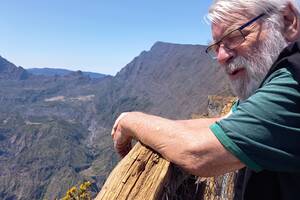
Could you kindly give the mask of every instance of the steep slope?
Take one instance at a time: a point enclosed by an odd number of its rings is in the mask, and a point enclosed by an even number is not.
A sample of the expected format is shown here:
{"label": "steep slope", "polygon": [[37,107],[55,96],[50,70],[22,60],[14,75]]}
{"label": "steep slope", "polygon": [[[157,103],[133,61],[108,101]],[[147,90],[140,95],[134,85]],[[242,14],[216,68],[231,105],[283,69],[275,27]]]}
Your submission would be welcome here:
{"label": "steep slope", "polygon": [[[111,159],[106,165],[111,166],[116,158],[112,150],[110,137],[106,133],[106,129],[98,126],[99,130],[92,128],[96,121],[97,117],[95,105],[95,95],[97,88],[97,84],[104,80],[94,80],[84,76],[80,73],[62,77],[54,77],[48,78],[37,76],[31,76],[25,80],[5,79],[0,79],[0,154],[0,199],[53,199],[58,196],[62,196],[65,191],[73,185],[91,177],[86,177],[79,173],[91,165],[95,158],[101,154],[102,158],[107,160]],[[106,141],[104,145],[95,148],[92,146],[94,134]],[[108,175],[104,172],[97,175],[103,179]],[[111,153],[103,155],[101,153],[106,151]]]}
{"label": "steep slope", "polygon": [[[103,99],[99,102],[98,107],[100,111],[109,114],[114,114],[114,117],[123,111],[142,110],[150,113],[162,115],[171,118],[188,118],[194,113],[203,113],[207,111],[208,95],[219,95],[224,96],[232,94],[228,82],[221,68],[216,65],[205,53],[205,46],[197,45],[183,45],[158,42],[148,52],[144,51],[117,74],[110,85],[103,88],[100,95]],[[108,101],[113,105],[107,106]]]}
{"label": "steep slope", "polygon": [[0,55],[0,79],[4,79],[19,80],[23,80],[27,78],[28,78],[29,75],[26,70],[21,67],[17,67],[13,64],[8,61],[2,57]]}

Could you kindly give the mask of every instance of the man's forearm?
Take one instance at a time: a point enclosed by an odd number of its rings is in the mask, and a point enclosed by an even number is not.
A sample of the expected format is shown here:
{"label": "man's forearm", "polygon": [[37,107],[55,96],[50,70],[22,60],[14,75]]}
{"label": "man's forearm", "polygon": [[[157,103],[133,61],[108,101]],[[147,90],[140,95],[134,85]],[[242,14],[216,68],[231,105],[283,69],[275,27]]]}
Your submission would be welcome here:
{"label": "man's forearm", "polygon": [[197,129],[204,128],[208,127],[217,121],[218,121],[222,118],[200,118],[198,119],[181,120],[177,120],[177,122],[183,124],[183,125],[192,129]]}
{"label": "man's forearm", "polygon": [[189,136],[188,131],[184,127],[182,122],[176,122],[176,121],[163,118],[138,112],[134,112],[126,117],[123,127],[132,137],[138,140],[152,148],[161,154],[168,159],[168,158],[172,158],[174,161],[174,156],[177,157],[178,153],[178,148],[182,149],[184,148],[180,146],[186,146],[186,141]]}
{"label": "man's forearm", "polygon": [[[210,138],[205,135],[201,135],[205,125],[207,130],[210,121],[205,121],[205,124],[198,124],[197,120],[187,122],[171,120],[163,118],[156,116],[144,114],[144,113],[135,112],[126,116],[122,124],[125,131],[129,133],[133,137],[160,153],[163,157],[185,169],[189,170],[189,168],[193,167],[197,164],[200,164],[199,156],[205,160],[205,155],[200,155],[205,152],[208,157],[210,149],[205,146],[210,142]],[[185,125],[189,123],[189,126]],[[200,125],[202,128],[199,128]]]}
{"label": "man's forearm", "polygon": [[233,155],[226,150],[210,130],[209,127],[216,119],[204,119],[181,121],[171,120],[138,112],[130,112],[119,122],[119,135],[135,138],[159,153],[165,158],[193,174],[204,176],[211,176],[223,174],[223,173],[237,169],[243,166]]}

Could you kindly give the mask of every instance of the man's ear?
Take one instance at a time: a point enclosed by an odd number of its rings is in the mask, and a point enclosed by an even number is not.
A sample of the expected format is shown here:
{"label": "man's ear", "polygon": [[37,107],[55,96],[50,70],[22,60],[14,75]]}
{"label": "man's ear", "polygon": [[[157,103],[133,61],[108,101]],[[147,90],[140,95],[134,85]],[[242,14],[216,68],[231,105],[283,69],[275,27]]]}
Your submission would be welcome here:
{"label": "man's ear", "polygon": [[296,9],[291,3],[287,3],[289,4],[282,10],[284,23],[283,35],[288,42],[292,42],[295,41],[300,38],[300,29],[299,14],[296,10]]}

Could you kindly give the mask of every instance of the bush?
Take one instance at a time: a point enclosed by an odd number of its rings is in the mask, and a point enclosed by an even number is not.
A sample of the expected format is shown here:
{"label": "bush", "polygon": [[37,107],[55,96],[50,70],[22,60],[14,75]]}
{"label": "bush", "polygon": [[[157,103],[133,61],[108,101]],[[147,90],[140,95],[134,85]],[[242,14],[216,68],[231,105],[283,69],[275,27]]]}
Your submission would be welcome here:
{"label": "bush", "polygon": [[64,197],[60,200],[91,200],[91,191],[90,193],[91,183],[89,181],[82,183],[78,188],[75,186],[74,186],[67,191],[65,197]]}

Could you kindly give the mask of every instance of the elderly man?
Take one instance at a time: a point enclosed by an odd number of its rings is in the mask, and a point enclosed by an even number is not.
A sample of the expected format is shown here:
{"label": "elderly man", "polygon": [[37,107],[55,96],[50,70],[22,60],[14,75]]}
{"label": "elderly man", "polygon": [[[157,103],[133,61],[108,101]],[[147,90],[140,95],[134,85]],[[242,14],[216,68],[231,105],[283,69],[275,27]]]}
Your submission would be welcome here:
{"label": "elderly man", "polygon": [[249,199],[253,200],[262,199],[299,199],[298,191],[300,187],[300,64],[300,45],[297,41],[300,35],[299,11],[295,2],[290,0],[215,0],[209,11],[208,18],[212,23],[212,32],[214,43],[207,48],[206,52],[219,62],[231,81],[232,86],[240,100],[233,106],[231,115],[221,119],[200,119],[176,121],[137,112],[123,113],[116,121],[112,131],[112,135],[117,152],[123,156],[127,154],[131,147],[131,140],[136,139],[149,146],[158,152],[167,159],[193,174],[200,176],[214,176],[223,174],[230,171],[239,170],[238,178],[235,187],[235,199]]}

